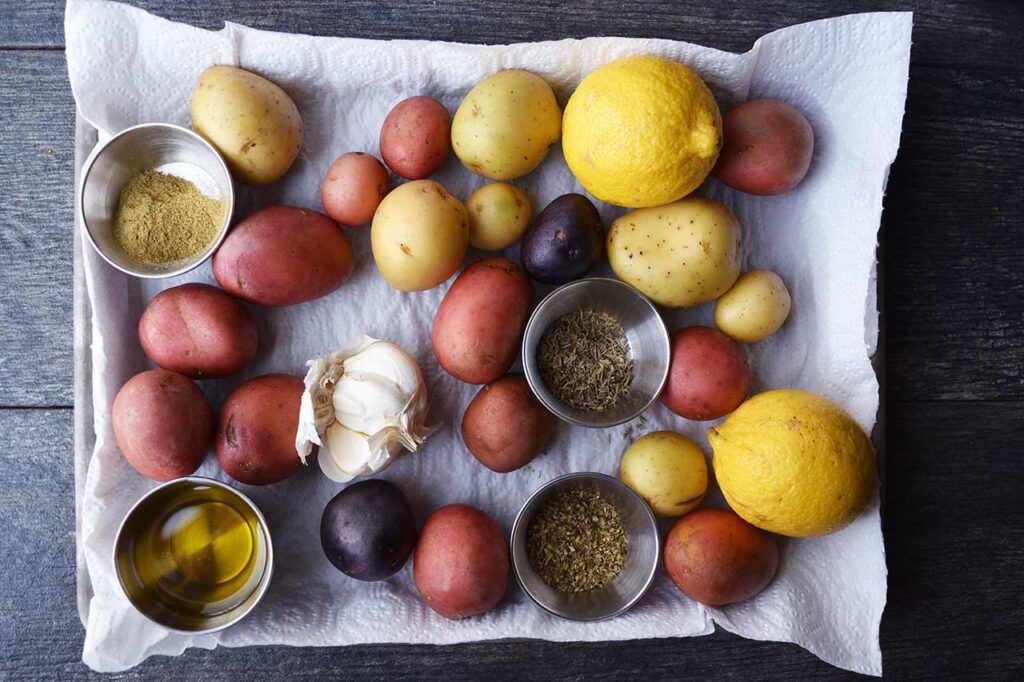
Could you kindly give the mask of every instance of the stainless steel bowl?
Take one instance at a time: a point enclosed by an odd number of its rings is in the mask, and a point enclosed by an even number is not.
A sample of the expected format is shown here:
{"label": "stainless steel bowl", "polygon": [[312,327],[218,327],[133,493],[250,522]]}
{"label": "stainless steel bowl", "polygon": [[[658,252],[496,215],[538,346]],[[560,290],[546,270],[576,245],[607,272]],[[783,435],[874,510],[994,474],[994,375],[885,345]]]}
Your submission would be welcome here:
{"label": "stainless steel bowl", "polygon": [[[607,278],[587,278],[570,283],[554,291],[541,301],[527,323],[522,346],[522,358],[525,374],[532,391],[546,408],[564,420],[586,427],[609,427],[631,420],[646,410],[658,397],[667,378],[670,356],[669,336],[666,327],[655,306],[636,289],[620,281]],[[548,327],[564,315],[582,309],[608,313],[619,321],[627,337],[634,368],[633,381],[626,396],[610,409],[602,412],[584,412],[571,407],[558,400],[546,386],[539,372],[536,357],[538,345]]]}
{"label": "stainless steel bowl", "polygon": [[[78,194],[78,210],[87,235],[94,248],[111,265],[128,274],[145,278],[164,278],[188,272],[207,260],[221,243],[228,230],[234,205],[234,192],[229,170],[223,159],[213,146],[199,135],[183,127],[162,123],[149,123],[128,128],[114,136],[94,150],[83,166]],[[226,201],[225,218],[213,243],[195,258],[167,264],[151,264],[140,261],[126,254],[114,238],[114,222],[121,189],[138,173],[155,170],[179,176],[193,182],[205,194]]]}
{"label": "stainless steel bowl", "polygon": [[[660,557],[660,541],[656,520],[646,502],[630,488],[617,479],[599,473],[575,473],[562,476],[547,483],[530,496],[516,517],[511,534],[511,551],[513,567],[518,581],[529,597],[540,607],[557,616],[576,621],[592,621],[610,618],[625,612],[641,599],[652,583]],[[610,501],[619,512],[628,538],[628,549],[625,565],[620,573],[605,587],[579,593],[564,593],[549,587],[535,572],[529,562],[526,543],[527,532],[535,514],[551,497],[563,491],[575,489],[594,490]]]}
{"label": "stainless steel bowl", "polygon": [[[121,588],[132,605],[146,618],[172,631],[190,634],[204,634],[222,630],[236,623],[250,613],[260,601],[268,589],[273,571],[274,558],[272,541],[266,520],[258,508],[246,495],[219,481],[203,477],[189,476],[163,483],[142,496],[131,508],[118,529],[113,554],[114,565]],[[183,614],[168,606],[139,580],[133,555],[133,544],[144,539],[132,535],[131,526],[153,520],[159,514],[174,513],[166,508],[167,503],[174,500],[175,493],[183,489],[188,489],[203,497],[203,490],[215,490],[228,497],[235,503],[250,509],[257,522],[253,570],[244,587],[216,612],[208,615]],[[223,498],[208,498],[213,502],[224,502]]]}

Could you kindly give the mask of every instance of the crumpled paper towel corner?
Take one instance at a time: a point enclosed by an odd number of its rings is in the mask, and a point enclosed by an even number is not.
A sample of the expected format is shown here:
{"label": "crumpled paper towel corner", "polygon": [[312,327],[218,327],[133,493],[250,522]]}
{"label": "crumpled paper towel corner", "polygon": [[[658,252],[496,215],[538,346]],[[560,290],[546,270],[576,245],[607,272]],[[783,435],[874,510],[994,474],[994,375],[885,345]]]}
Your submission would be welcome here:
{"label": "crumpled paper towel corner", "polygon": [[[238,215],[271,203],[319,207],[318,185],[330,161],[345,150],[375,151],[380,122],[399,98],[430,93],[453,110],[472,85],[500,68],[527,68],[551,81],[563,103],[585,73],[619,56],[650,52],[690,64],[706,79],[724,108],[752,97],[777,96],[805,112],[817,133],[811,173],[797,190],[777,197],[749,197],[709,181],[702,191],[731,205],[744,227],[745,266],[775,269],[788,282],[794,301],[794,313],[781,333],[748,349],[758,389],[793,386],[825,394],[841,403],[868,432],[873,428],[879,388],[869,358],[876,345],[875,249],[887,173],[898,147],[907,81],[912,21],[910,13],[859,14],[808,23],[769,33],[743,55],[667,40],[603,38],[498,46],[310,37],[253,30],[233,24],[215,33],[163,20],[128,6],[93,0],[69,0],[66,13],[67,64],[79,114],[104,137],[136,123],[160,121],[189,125],[188,103],[198,73],[212,64],[235,64],[256,70],[285,87],[301,108],[308,135],[300,157],[284,181],[258,192],[240,186]],[[144,282],[111,270],[86,245],[81,256],[90,308],[92,348],[79,349],[91,371],[91,392],[77,397],[93,408],[95,433],[76,442],[79,537],[87,599],[84,662],[98,671],[124,670],[155,654],[176,655],[186,648],[266,644],[333,645],[380,642],[446,643],[513,638],[587,641],[701,635],[719,625],[746,638],[794,642],[835,666],[869,674],[882,673],[878,631],[886,594],[886,575],[877,494],[869,509],[843,531],[823,538],[785,539],[781,571],[766,591],[748,602],[719,609],[702,607],[679,594],[663,571],[638,607],[611,621],[578,624],[557,619],[534,607],[514,585],[499,608],[481,617],[449,622],[430,611],[416,595],[409,566],[389,580],[370,585],[345,579],[323,558],[317,534],[320,510],[339,488],[313,467],[280,484],[263,488],[239,485],[265,512],[278,550],[274,581],[262,604],[240,625],[200,637],[171,633],[136,614],[118,588],[111,558],[115,529],[132,503],[152,486],[125,463],[113,441],[108,408],[125,379],[148,366],[134,335],[141,308],[160,289],[190,281],[214,282],[208,265],[172,281]],[[383,474],[406,490],[419,519],[444,503],[468,502],[490,513],[507,532],[520,503],[542,482],[569,471],[592,470],[615,474],[620,452],[643,431],[665,428],[684,432],[706,446],[705,425],[678,419],[658,405],[636,422],[607,430],[572,429],[562,424],[546,454],[524,469],[505,475],[490,473],[466,455],[452,426],[476,390],[444,375],[432,359],[428,330],[445,287],[412,295],[390,291],[372,267],[367,231],[349,230],[358,271],[344,288],[323,299],[293,307],[261,311],[261,354],[245,375],[203,386],[214,405],[247,378],[276,370],[301,375],[303,363],[367,334],[399,343],[419,360],[435,400],[432,415],[449,424],[421,452],[406,456]],[[556,148],[542,166],[520,183],[538,208],[562,193],[579,190]],[[463,198],[483,182],[450,160],[437,179]],[[670,328],[712,321],[709,310],[665,311]],[[211,456],[197,474],[226,480]],[[608,221],[622,212],[604,205],[601,212]]]}

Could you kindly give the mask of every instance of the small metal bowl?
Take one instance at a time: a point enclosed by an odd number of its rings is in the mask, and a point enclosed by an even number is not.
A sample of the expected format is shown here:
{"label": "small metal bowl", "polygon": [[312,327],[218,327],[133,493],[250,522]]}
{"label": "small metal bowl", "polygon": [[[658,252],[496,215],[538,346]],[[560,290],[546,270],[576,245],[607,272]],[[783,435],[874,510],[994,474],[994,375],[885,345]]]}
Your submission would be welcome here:
{"label": "small metal bowl", "polygon": [[[642,294],[631,286],[614,279],[594,277],[572,282],[552,292],[540,302],[528,320],[522,346],[522,359],[526,378],[534,394],[547,409],[562,419],[581,426],[597,428],[614,426],[629,421],[645,411],[659,397],[667,377],[670,358],[669,336],[665,325],[655,306]],[[628,392],[617,404],[603,412],[585,412],[571,407],[558,400],[546,386],[540,374],[536,357],[538,345],[549,326],[565,315],[580,310],[592,310],[606,313],[617,319],[626,334],[634,370],[633,380]]]}
{"label": "small metal bowl", "polygon": [[[131,508],[118,529],[113,552],[114,565],[121,588],[132,605],[146,618],[174,632],[193,634],[204,634],[222,630],[238,622],[254,609],[268,589],[273,571],[273,546],[266,520],[254,503],[245,495],[224,483],[204,477],[190,476],[163,483],[142,496]],[[222,602],[212,606],[209,613],[200,614],[179,610],[155,589],[147,587],[140,575],[134,554],[137,543],[148,541],[152,536],[139,530],[162,516],[166,518],[179,510],[170,505],[183,493],[192,495],[192,500],[228,504],[235,509],[244,508],[250,510],[256,521],[253,540],[252,569],[243,586]],[[169,584],[178,584],[182,577],[179,568],[161,574],[160,580]]]}
{"label": "small metal bowl", "polygon": [[[210,258],[227,233],[234,206],[234,191],[229,170],[222,157],[210,143],[194,132],[179,126],[163,123],[150,123],[127,128],[96,148],[84,164],[78,194],[78,209],[89,240],[97,252],[111,265],[128,274],[144,278],[164,278],[182,274],[195,268]],[[192,182],[205,194],[225,201],[225,216],[216,238],[203,252],[191,259],[163,264],[145,263],[130,256],[120,247],[114,236],[114,221],[121,191],[131,178],[150,169],[175,175]]]}
{"label": "small metal bowl", "polygon": [[[656,520],[647,503],[631,489],[619,480],[600,473],[573,473],[556,478],[541,487],[529,497],[516,517],[511,533],[511,553],[514,572],[522,588],[537,605],[554,615],[576,621],[592,621],[610,618],[624,613],[641,599],[652,583],[660,558],[660,540]],[[544,503],[560,492],[575,489],[593,490],[610,501],[619,512],[629,541],[625,565],[619,574],[605,587],[578,593],[565,593],[551,588],[540,578],[529,563],[526,540],[528,530],[534,516]]]}

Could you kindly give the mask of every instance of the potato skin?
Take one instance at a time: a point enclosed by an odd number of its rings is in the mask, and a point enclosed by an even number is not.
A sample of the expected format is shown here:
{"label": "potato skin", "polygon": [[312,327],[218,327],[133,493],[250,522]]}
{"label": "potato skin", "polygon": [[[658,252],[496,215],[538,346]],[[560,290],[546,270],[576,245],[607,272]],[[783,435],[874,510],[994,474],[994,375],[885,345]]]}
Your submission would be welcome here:
{"label": "potato skin", "polygon": [[774,195],[794,189],[805,177],[812,159],[814,147],[814,134],[811,125],[800,111],[786,102],[772,99],[758,99],[745,102],[730,110],[723,118],[723,148],[712,173],[719,181],[737,190],[756,195]]}
{"label": "potato skin", "polygon": [[519,240],[529,225],[532,214],[532,207],[528,197],[518,188],[508,183],[491,183],[478,188],[466,201],[470,232],[469,241],[475,248],[487,251],[499,251],[512,246]]}
{"label": "potato skin", "polygon": [[732,288],[717,300],[715,308],[715,323],[718,328],[738,343],[756,343],[774,334],[785,322],[791,310],[791,297],[784,283],[776,273],[762,270],[755,270],[742,274]]}
{"label": "potato skin", "polygon": [[162,369],[154,369],[137,374],[122,386],[112,404],[111,420],[116,442],[128,462],[142,475],[157,481],[166,481],[192,474],[202,464],[212,440],[214,422],[212,409],[202,391],[191,381],[180,374]]}
{"label": "potato skin", "polygon": [[646,434],[632,443],[623,454],[619,474],[620,479],[646,500],[656,515],[664,517],[675,517],[688,513],[699,505],[704,498],[708,484],[707,462],[701,449],[696,443],[681,434],[669,431],[660,431]]}
{"label": "potato skin", "polygon": [[455,280],[442,301],[435,316],[432,337],[434,354],[442,368],[456,379],[471,384],[482,384],[495,380],[507,371],[516,359],[532,303],[532,291],[529,279],[518,265],[504,258],[488,258],[472,264]]}
{"label": "potato skin", "polygon": [[429,289],[445,281],[458,269],[468,248],[469,230],[465,206],[440,184],[430,180],[416,180],[399,186],[384,198],[374,216],[371,229],[371,244],[373,256],[380,273],[389,286],[400,291],[419,291]]}
{"label": "potato skin", "polygon": [[778,546],[775,537],[751,525],[729,510],[706,508],[697,510],[681,518],[668,533],[664,553],[664,560],[667,571],[675,584],[684,594],[701,603],[712,606],[721,606],[746,600],[761,592],[772,580],[778,568]]}
{"label": "potato skin", "polygon": [[301,461],[295,449],[295,438],[297,430],[301,397],[304,390],[303,382],[297,377],[281,374],[270,374],[251,379],[233,392],[222,406],[215,439],[216,454],[224,471],[236,481],[253,485],[264,485],[282,481],[301,469]]}
{"label": "potato skin", "polygon": [[332,220],[349,227],[358,227],[370,223],[378,206],[388,192],[389,186],[388,172],[381,162],[372,155],[360,152],[347,152],[336,159],[328,170],[321,187],[321,202],[325,212]]}
{"label": "potato skin", "polygon": [[685,418],[698,421],[717,419],[735,410],[749,394],[752,382],[752,375],[745,356],[739,346],[720,331],[708,327],[694,326],[675,331],[670,340],[671,356],[668,378],[660,400],[672,411]]}
{"label": "potato skin", "polygon": [[618,278],[636,288],[660,305],[676,308],[696,306],[716,299],[730,288],[739,276],[741,260],[741,230],[735,215],[720,202],[698,197],[688,197],[664,206],[638,209],[624,215],[613,222],[607,236],[607,249],[610,265]]}
{"label": "potato skin", "polygon": [[258,345],[257,326],[248,309],[234,298],[214,287],[204,284],[190,283],[162,291],[152,299],[140,318],[138,332],[141,345],[148,358],[162,368],[196,379],[223,377],[240,371],[254,359]]}
{"label": "potato skin", "polygon": [[436,99],[424,96],[415,96],[399,102],[389,113],[382,126],[379,142],[381,155],[388,167],[399,176],[413,180],[426,178],[443,166],[451,148],[451,117],[447,109]]}
{"label": "potato skin", "polygon": [[348,242],[338,225],[325,215],[306,209],[282,205],[269,207],[252,214],[233,228],[213,257],[212,265],[213,273],[221,287],[236,297],[266,306],[284,306],[308,301],[328,294],[339,288],[351,275],[353,268],[353,256]]}
{"label": "potato skin", "polygon": [[510,565],[507,541],[499,527],[486,513],[468,505],[454,504],[439,509],[428,518],[422,530],[415,550],[413,571],[415,584],[422,598],[438,614],[451,619],[459,619],[481,614],[493,608],[501,599],[507,587]]}
{"label": "potato skin", "polygon": [[484,386],[468,405],[461,424],[461,433],[467,448],[480,463],[495,472],[506,473],[520,468],[531,462],[544,448],[554,429],[555,419],[534,396],[524,376],[520,374],[508,374]]}
{"label": "potato skin", "polygon": [[233,66],[212,66],[201,73],[190,104],[193,129],[213,144],[224,157],[235,179],[250,185],[260,185],[274,182],[286,173],[296,158],[303,141],[303,123],[297,107],[285,91],[276,84],[254,73]]}

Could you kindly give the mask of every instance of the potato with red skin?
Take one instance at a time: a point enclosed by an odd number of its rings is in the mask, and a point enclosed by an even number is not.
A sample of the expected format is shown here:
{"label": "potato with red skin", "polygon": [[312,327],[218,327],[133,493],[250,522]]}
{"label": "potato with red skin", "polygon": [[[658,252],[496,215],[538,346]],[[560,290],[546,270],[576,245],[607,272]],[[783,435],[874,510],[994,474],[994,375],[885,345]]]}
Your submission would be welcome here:
{"label": "potato with red skin", "polygon": [[459,619],[481,614],[493,608],[501,599],[507,587],[510,568],[509,552],[505,536],[491,517],[476,508],[461,503],[440,508],[430,516],[423,527],[414,554],[413,577],[418,591],[429,607],[446,618]]}
{"label": "potato with red skin", "polygon": [[496,472],[505,473],[521,468],[533,460],[542,450],[553,432],[555,419],[534,396],[522,374],[508,374],[484,386],[469,404],[463,417],[461,428],[463,440],[470,451],[481,464]]}
{"label": "potato with red skin", "polygon": [[215,441],[216,454],[223,470],[235,480],[246,484],[263,485],[279,482],[296,473],[303,466],[295,448],[295,439],[298,426],[300,403],[304,388],[303,381],[293,375],[271,374],[251,379],[233,392],[222,405]]}
{"label": "potato with red skin", "polygon": [[811,125],[801,112],[787,102],[771,99],[758,99],[744,102],[723,115],[723,147],[713,171],[714,176],[721,182],[739,191],[757,195],[776,195],[793,189],[804,179],[811,163],[814,147],[814,134]]}
{"label": "potato with red skin", "polygon": [[424,96],[415,96],[401,101],[390,111],[382,126],[379,142],[381,156],[392,171],[403,178],[414,180],[426,178],[444,165],[451,148],[451,117],[448,111],[438,100]]}
{"label": "potato with red skin", "polygon": [[389,190],[389,176],[386,168],[375,156],[361,152],[347,152],[336,159],[328,170],[321,187],[321,202],[325,212],[332,220],[349,227],[357,227],[369,224],[377,208]]}
{"label": "potato with red skin", "polygon": [[709,606],[721,606],[746,600],[760,593],[771,581],[777,571],[779,555],[777,540],[774,536],[749,524],[730,510],[705,508],[696,510],[677,521],[667,536],[664,553],[664,560],[667,571],[678,588],[690,598]]}
{"label": "potato with red skin", "polygon": [[193,379],[218,378],[241,371],[254,359],[258,346],[257,326],[249,310],[237,300],[219,289],[205,284],[189,283],[162,291],[153,298],[140,318],[138,332],[140,343],[147,357],[161,368],[179,373]]}
{"label": "potato with red skin", "polygon": [[122,386],[113,402],[111,416],[113,431],[119,449],[131,465],[142,475],[157,481],[167,481],[194,473],[203,462],[212,440],[214,423],[213,412],[205,396],[195,383],[180,374],[162,369],[154,369],[137,374]]}
{"label": "potato with red skin", "polygon": [[735,410],[749,394],[752,382],[752,374],[747,360],[738,344],[717,329],[697,326],[680,329],[670,339],[671,356],[668,377],[661,398],[662,403],[679,416],[696,421],[705,421],[719,418]]}
{"label": "potato with red skin", "polygon": [[517,357],[532,304],[532,289],[529,278],[517,264],[500,257],[481,260],[469,266],[453,283],[438,308],[433,326],[432,343],[435,356],[443,369],[455,378],[470,384],[485,384],[506,373]]}
{"label": "potato with red skin", "polygon": [[327,216],[311,210],[279,205],[262,209],[235,225],[213,257],[212,268],[216,280],[225,291],[241,299],[266,306],[286,306],[311,300],[328,294],[341,287],[353,271],[353,256],[348,242],[339,226]]}

